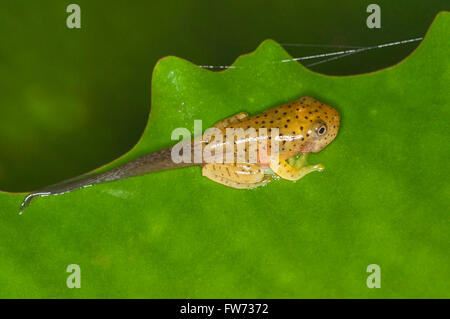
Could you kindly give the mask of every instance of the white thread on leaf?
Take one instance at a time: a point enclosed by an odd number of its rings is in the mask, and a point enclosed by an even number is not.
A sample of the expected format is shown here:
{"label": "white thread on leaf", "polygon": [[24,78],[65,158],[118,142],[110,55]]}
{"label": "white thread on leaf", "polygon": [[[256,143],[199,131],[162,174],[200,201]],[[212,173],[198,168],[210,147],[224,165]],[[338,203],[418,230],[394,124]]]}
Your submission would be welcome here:
{"label": "white thread on leaf", "polygon": [[[399,45],[423,40],[423,37],[410,39],[371,46],[364,47],[352,46],[344,46],[324,45],[302,44],[280,44],[286,46],[298,46],[335,47],[351,47],[355,49],[353,49],[319,54],[283,60],[274,62],[282,63],[298,61],[327,57],[333,56],[333,58],[327,59],[309,64],[308,67],[309,67],[324,63],[357,53],[370,50],[377,49]],[[222,65],[199,65],[199,67],[207,69],[223,69],[236,68],[236,66]]]}

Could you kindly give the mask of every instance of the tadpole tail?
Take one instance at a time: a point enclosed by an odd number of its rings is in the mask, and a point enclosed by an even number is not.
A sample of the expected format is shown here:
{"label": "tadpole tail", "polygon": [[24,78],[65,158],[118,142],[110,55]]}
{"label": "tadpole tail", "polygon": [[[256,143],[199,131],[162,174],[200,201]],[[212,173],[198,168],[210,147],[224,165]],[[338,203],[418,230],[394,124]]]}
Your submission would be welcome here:
{"label": "tadpole tail", "polygon": [[172,148],[168,148],[136,159],[128,163],[108,171],[101,173],[87,174],[72,178],[36,191],[26,196],[20,207],[19,214],[22,214],[24,210],[28,207],[34,198],[44,196],[63,194],[74,190],[93,185],[141,175],[157,171],[180,167],[196,165],[192,163],[173,163],[171,156],[171,152]]}
{"label": "tadpole tail", "polygon": [[34,192],[36,193],[32,193],[26,196],[22,203],[21,203],[19,211],[19,215],[22,215],[24,211],[30,204],[32,200],[36,197],[45,196],[49,195],[48,193],[40,192]]}

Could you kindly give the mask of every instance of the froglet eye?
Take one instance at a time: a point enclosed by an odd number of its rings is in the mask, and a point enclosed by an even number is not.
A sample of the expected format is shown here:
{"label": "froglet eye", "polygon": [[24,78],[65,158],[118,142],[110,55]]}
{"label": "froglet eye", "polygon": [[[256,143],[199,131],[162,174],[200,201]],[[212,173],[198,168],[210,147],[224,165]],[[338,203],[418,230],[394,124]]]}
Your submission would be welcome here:
{"label": "froglet eye", "polygon": [[325,135],[327,131],[327,127],[326,124],[322,123],[316,128],[316,133],[319,137],[324,135],[324,133]]}

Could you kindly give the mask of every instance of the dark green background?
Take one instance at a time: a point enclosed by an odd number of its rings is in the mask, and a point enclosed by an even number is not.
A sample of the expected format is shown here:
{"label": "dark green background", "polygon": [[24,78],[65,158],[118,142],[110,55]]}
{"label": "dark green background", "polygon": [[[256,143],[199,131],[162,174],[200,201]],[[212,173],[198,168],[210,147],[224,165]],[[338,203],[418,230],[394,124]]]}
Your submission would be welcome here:
{"label": "dark green background", "polygon": [[[365,46],[423,36],[437,12],[450,7],[445,0],[423,1],[376,1],[382,8],[382,28],[378,30],[368,29],[365,24],[367,5],[375,1],[98,1],[76,1],[82,8],[82,26],[80,30],[68,29],[65,24],[66,6],[74,1],[19,1],[2,2],[0,13],[0,91],[1,95],[0,118],[0,189],[10,191],[22,191],[34,189],[90,170],[114,159],[127,151],[137,142],[145,127],[150,106],[150,85],[152,69],[159,58],[168,55],[180,56],[198,64],[229,65],[238,55],[253,50],[264,39],[271,38],[281,43],[303,43]],[[315,71],[330,74],[355,74],[379,69],[398,62],[412,51],[418,43],[366,52],[314,67]],[[288,47],[293,57],[332,51],[326,48],[302,48]]]}

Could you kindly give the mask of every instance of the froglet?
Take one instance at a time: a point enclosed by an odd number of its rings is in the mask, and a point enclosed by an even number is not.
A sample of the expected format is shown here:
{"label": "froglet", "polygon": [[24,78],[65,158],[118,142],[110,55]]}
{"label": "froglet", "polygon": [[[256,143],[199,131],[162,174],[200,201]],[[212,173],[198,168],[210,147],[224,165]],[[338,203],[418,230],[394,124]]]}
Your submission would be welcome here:
{"label": "froglet", "polygon": [[[300,179],[307,174],[316,171],[320,171],[324,168],[322,164],[310,165],[305,165],[306,155],[311,152],[315,153],[321,150],[334,140],[339,130],[340,118],[338,111],[334,108],[318,101],[311,97],[303,97],[295,101],[273,108],[251,117],[246,113],[242,112],[224,120],[218,122],[213,126],[226,137],[228,129],[266,129],[267,134],[260,136],[256,150],[256,161],[249,162],[250,147],[244,149],[244,160],[235,157],[234,161],[211,162],[203,160],[198,163],[174,162],[172,155],[173,147],[143,156],[118,167],[102,173],[82,175],[44,188],[28,195],[21,204],[20,213],[26,208],[35,197],[61,194],[96,184],[123,179],[162,170],[195,165],[202,166],[202,175],[214,181],[227,186],[239,189],[248,189],[257,187],[265,184],[271,180],[274,174],[284,179],[295,181]],[[236,155],[238,144],[248,141],[237,138],[221,143],[216,143],[216,150],[222,146],[224,155],[228,154],[226,150],[232,144],[232,152]],[[203,150],[216,140],[204,135],[193,139],[189,151],[194,152],[194,144],[199,142]],[[273,131],[277,132],[277,151],[272,148]],[[263,153],[261,146],[265,140]],[[300,158],[296,159],[299,154]]]}

